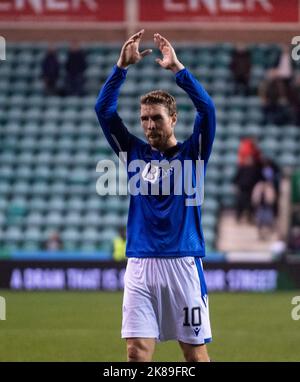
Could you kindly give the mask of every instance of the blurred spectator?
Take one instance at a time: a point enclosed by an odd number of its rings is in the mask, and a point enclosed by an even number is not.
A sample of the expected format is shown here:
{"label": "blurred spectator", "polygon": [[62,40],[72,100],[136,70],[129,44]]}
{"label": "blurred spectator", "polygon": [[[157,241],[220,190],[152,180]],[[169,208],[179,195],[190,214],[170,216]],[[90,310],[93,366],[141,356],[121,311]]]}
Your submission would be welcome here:
{"label": "blurred spectator", "polygon": [[262,239],[267,239],[268,235],[272,233],[274,226],[275,219],[274,216],[274,206],[276,198],[276,193],[272,181],[264,178],[256,184],[253,190],[252,196],[252,200],[253,206],[255,210],[255,215],[256,225],[258,229],[259,237]]}
{"label": "blurred spectator", "polygon": [[289,97],[290,103],[292,107],[292,117],[293,121],[296,125],[300,126],[300,73],[297,73],[294,79],[291,83]]}
{"label": "blurred spectator", "polygon": [[275,66],[276,70],[277,77],[283,80],[288,83],[291,79],[293,75],[293,69],[290,48],[288,45],[282,45],[280,55],[279,53],[277,65]]}
{"label": "blurred spectator", "polygon": [[60,237],[58,232],[54,231],[44,243],[42,248],[48,251],[58,251],[62,249],[63,247],[63,243]]}
{"label": "blurred spectator", "polygon": [[246,137],[241,139],[238,150],[238,165],[240,166],[245,165],[248,160],[248,156],[252,157],[255,163],[259,164],[261,159],[261,153],[255,141],[255,139],[248,137]]}
{"label": "blurred spectator", "polygon": [[271,159],[266,157],[261,159],[261,178],[270,182],[271,182],[275,190],[276,198],[274,204],[274,215],[277,216],[278,212],[278,206],[280,187],[280,180],[281,174],[279,166]]}
{"label": "blurred spectator", "polygon": [[44,82],[46,94],[51,95],[56,95],[57,93],[57,83],[59,76],[59,63],[56,50],[52,47],[49,47],[47,52],[42,62],[42,78]]}
{"label": "blurred spectator", "polygon": [[291,82],[293,75],[293,68],[289,45],[282,45],[280,54],[278,56],[277,62],[273,68],[267,71],[266,78],[260,86],[259,93],[262,100],[265,117],[265,123],[281,125],[291,122],[291,114],[290,103],[289,103],[291,95]]}
{"label": "blurred spectator", "polygon": [[73,43],[69,52],[66,63],[65,67],[66,71],[65,94],[68,95],[73,95],[80,96],[84,95],[84,73],[87,67],[85,54],[84,54],[83,50],[79,47],[77,43]]}
{"label": "blurred spectator", "polygon": [[268,180],[272,182],[275,188],[276,192],[279,190],[280,182],[280,169],[273,159],[267,157],[263,157],[261,161],[261,166],[262,178]]}
{"label": "blurred spectator", "polygon": [[119,231],[119,232],[118,236],[114,239],[113,244],[113,259],[116,261],[124,261],[126,258],[126,232],[125,227],[121,227]]}
{"label": "blurred spectator", "polygon": [[283,80],[284,84],[288,86],[293,76],[293,66],[290,49],[290,46],[286,45],[282,45],[281,50],[278,56],[277,61],[274,67],[276,74],[277,78]]}
{"label": "blurred spectator", "polygon": [[238,166],[238,168],[233,180],[235,184],[237,189],[236,196],[236,217],[239,222],[243,215],[245,212],[247,219],[250,223],[252,220],[252,208],[251,197],[253,189],[256,184],[260,178],[260,164],[254,159],[253,155],[247,155],[243,160],[243,164]]}
{"label": "blurred spectator", "polygon": [[289,90],[286,83],[284,79],[279,76],[278,75],[277,69],[270,69],[267,73],[266,79],[262,82],[259,91],[259,95],[261,99],[264,115],[264,123],[267,124],[269,123],[272,124],[282,125],[290,122],[290,114],[288,98],[289,94]]}
{"label": "blurred spectator", "polygon": [[288,242],[288,248],[295,252],[298,251],[299,253],[300,249],[300,226],[294,226],[291,230]]}
{"label": "blurred spectator", "polygon": [[230,66],[235,84],[235,94],[249,95],[249,83],[251,68],[251,57],[250,52],[247,47],[242,44],[238,44],[234,50],[232,54],[232,60]]}

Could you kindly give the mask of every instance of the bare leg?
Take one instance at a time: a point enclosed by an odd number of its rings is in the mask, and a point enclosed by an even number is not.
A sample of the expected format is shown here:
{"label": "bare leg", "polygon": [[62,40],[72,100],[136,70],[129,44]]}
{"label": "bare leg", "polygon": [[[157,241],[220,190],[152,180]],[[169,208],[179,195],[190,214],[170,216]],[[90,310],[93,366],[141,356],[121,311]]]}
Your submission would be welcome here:
{"label": "bare leg", "polygon": [[152,359],[153,354],[155,349],[155,345],[156,343],[154,338],[128,338],[126,339],[127,345],[127,361],[130,362],[150,362]]}
{"label": "bare leg", "polygon": [[205,344],[199,345],[195,345],[183,343],[184,342],[179,341],[179,344],[183,352],[184,357],[187,362],[210,362],[210,359],[208,355],[207,348]]}

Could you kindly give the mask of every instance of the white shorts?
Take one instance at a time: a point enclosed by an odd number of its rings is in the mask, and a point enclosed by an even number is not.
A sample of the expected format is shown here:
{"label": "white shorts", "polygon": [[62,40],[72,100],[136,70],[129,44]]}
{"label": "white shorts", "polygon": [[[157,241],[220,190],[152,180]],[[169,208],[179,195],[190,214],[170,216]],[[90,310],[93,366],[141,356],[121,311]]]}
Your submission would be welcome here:
{"label": "white shorts", "polygon": [[203,344],[211,341],[211,332],[209,316],[208,298],[201,259],[192,257],[184,257],[180,258],[129,258],[127,265],[124,281],[123,316],[122,325],[122,338],[154,338],[159,341],[178,340],[188,344]]}

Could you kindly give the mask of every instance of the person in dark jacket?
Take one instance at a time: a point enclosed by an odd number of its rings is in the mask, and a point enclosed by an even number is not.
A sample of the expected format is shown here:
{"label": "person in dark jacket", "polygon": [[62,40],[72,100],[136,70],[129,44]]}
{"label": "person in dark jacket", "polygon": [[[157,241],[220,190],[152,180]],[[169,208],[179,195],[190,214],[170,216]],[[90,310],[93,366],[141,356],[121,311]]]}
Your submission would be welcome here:
{"label": "person in dark jacket", "polygon": [[51,95],[56,95],[57,93],[57,84],[59,77],[59,62],[57,56],[56,50],[52,47],[49,47],[49,48],[42,62],[42,78],[44,82],[46,94]]}
{"label": "person in dark jacket", "polygon": [[237,221],[241,221],[240,220],[245,212],[248,221],[251,222],[253,215],[252,203],[251,200],[252,192],[256,183],[260,180],[261,173],[260,164],[256,162],[250,154],[245,160],[244,164],[239,166],[233,180],[236,186],[236,215]]}
{"label": "person in dark jacket", "polygon": [[84,54],[83,50],[79,47],[77,43],[73,43],[69,52],[65,66],[66,74],[66,80],[65,91],[66,95],[71,95],[80,96],[84,95],[84,73],[87,67],[85,54]]}
{"label": "person in dark jacket", "polygon": [[251,68],[251,55],[249,50],[243,45],[239,44],[235,49],[232,54],[232,60],[230,66],[235,84],[235,93],[238,94],[249,95],[249,83]]}

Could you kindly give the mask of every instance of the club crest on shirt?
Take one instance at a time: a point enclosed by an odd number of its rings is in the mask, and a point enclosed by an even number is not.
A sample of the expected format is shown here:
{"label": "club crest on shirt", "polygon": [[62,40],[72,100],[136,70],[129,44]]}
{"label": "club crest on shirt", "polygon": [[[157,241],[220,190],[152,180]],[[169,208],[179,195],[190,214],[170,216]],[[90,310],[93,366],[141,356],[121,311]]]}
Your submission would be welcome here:
{"label": "club crest on shirt", "polygon": [[154,165],[150,162],[148,163],[147,163],[142,173],[143,180],[152,183],[157,183],[158,179],[159,181],[159,176],[160,170],[159,166]]}
{"label": "club crest on shirt", "polygon": [[161,179],[165,178],[165,177],[170,175],[174,170],[173,167],[169,166],[168,167],[160,165],[161,166],[155,165],[154,164],[150,162],[148,163],[147,163],[142,173],[142,176],[143,180],[152,183],[156,183]]}

